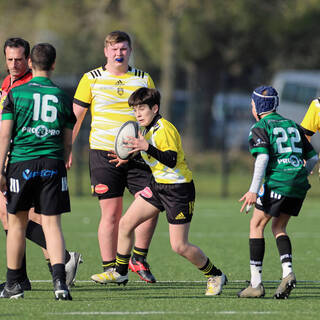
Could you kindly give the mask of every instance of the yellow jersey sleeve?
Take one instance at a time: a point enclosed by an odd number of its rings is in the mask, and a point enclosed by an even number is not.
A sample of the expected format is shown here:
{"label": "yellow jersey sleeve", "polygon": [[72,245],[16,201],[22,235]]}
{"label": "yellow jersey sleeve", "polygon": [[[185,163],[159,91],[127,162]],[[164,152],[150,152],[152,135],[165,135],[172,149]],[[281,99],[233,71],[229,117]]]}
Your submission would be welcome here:
{"label": "yellow jersey sleeve", "polygon": [[151,77],[149,75],[148,80],[148,88],[155,89],[155,85]]}
{"label": "yellow jersey sleeve", "polygon": [[79,83],[76,91],[74,97],[74,99],[85,104],[88,105],[90,105],[92,100],[92,94],[90,82],[88,78],[87,74],[84,74]]}
{"label": "yellow jersey sleeve", "polygon": [[318,99],[316,99],[312,101],[302,122],[301,121],[301,126],[306,129],[315,133],[319,130],[320,130],[320,103]]}

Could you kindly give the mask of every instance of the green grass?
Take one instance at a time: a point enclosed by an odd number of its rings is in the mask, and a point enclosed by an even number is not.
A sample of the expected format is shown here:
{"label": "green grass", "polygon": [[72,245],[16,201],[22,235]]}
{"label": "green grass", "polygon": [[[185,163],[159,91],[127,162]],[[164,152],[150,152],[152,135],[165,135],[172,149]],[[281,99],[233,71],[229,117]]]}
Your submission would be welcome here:
{"label": "green grass", "polygon": [[[236,201],[247,189],[250,177],[242,177],[244,181],[238,181],[232,197],[223,199],[207,195],[217,187],[217,182],[212,182],[205,188],[202,179],[199,188],[208,191],[197,195],[195,215],[191,225],[190,241],[203,249],[216,265],[228,275],[229,283],[219,297],[208,297],[204,295],[206,284],[204,278],[198,270],[187,261],[172,252],[169,244],[168,229],[165,214],[161,214],[148,257],[152,270],[158,281],[155,285],[141,282],[135,274],[129,273],[130,280],[126,287],[115,285],[102,286],[89,281],[91,275],[101,271],[97,234],[99,211],[97,200],[90,197],[72,198],[72,213],[63,215],[63,224],[67,248],[83,253],[84,263],[80,266],[76,285],[72,290],[73,302],[54,301],[48,270],[40,249],[32,243],[27,243],[27,256],[28,272],[34,290],[25,293],[25,298],[16,301],[0,300],[0,319],[119,319],[214,319],[270,319],[276,317],[280,319],[314,319],[318,316],[320,292],[319,255],[319,231],[320,219],[318,198],[310,196],[307,200],[299,217],[291,220],[288,230],[292,240],[294,259],[294,269],[299,283],[288,300],[282,301],[271,299],[281,275],[281,268],[275,242],[268,227],[266,231],[266,250],[263,273],[266,289],[266,297],[262,299],[246,300],[237,298],[236,293],[247,284],[244,282],[250,278],[249,265],[248,235],[250,214],[246,215],[239,213],[240,204]],[[3,257],[0,267],[0,279],[5,279],[5,239],[3,231],[0,235],[0,251]],[[48,280],[39,282],[34,280]]]}

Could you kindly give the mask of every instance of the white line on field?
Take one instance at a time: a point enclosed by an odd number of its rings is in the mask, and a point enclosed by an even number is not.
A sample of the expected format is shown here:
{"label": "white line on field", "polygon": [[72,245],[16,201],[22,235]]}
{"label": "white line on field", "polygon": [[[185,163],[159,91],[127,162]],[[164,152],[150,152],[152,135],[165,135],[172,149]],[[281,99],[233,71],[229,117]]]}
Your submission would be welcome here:
{"label": "white line on field", "polygon": [[113,311],[109,312],[76,312],[46,313],[49,315],[86,315],[90,316],[95,315],[108,315],[112,316],[117,315],[155,315],[160,314],[158,315],[181,314],[198,314],[252,314],[258,314],[256,315],[265,314],[279,314],[282,312],[258,311],[218,311],[202,312],[196,311],[198,312],[191,312],[159,311],[146,311],[140,312],[141,311],[133,312],[124,311],[124,312],[119,311],[111,312]]}
{"label": "white line on field", "polygon": [[[157,281],[157,283],[164,284],[169,283],[167,284],[178,283],[206,283],[206,281],[180,280],[175,281],[173,280],[169,280],[165,281]],[[306,280],[297,280],[297,283],[302,283],[319,284],[320,282],[320,281]],[[52,282],[52,280],[29,280],[33,283],[47,283]],[[248,280],[231,280],[233,281],[228,281],[229,284],[234,283],[244,283],[250,281]],[[93,283],[93,281],[91,280],[76,280],[76,283]],[[278,283],[281,281],[279,280],[264,280],[263,283]],[[145,284],[144,282],[140,281],[130,281],[130,283],[136,283]]]}

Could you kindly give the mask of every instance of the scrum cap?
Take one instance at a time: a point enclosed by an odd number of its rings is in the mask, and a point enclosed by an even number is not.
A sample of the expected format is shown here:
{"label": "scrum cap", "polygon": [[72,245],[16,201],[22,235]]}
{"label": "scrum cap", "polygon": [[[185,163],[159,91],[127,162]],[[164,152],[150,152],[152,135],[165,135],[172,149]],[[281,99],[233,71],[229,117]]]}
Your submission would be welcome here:
{"label": "scrum cap", "polygon": [[277,107],[279,104],[279,99],[277,91],[272,87],[270,86],[260,86],[254,90],[252,94],[252,98],[255,103],[256,111],[258,115],[260,115],[271,111],[275,111]]}

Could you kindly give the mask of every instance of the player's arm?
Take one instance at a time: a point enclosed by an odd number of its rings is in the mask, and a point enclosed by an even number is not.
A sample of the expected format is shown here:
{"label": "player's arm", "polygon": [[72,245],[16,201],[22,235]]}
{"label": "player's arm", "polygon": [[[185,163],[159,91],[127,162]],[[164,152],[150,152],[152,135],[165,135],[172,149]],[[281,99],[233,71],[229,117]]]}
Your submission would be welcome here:
{"label": "player's arm", "polygon": [[1,143],[0,146],[0,189],[2,192],[6,191],[6,186],[5,169],[5,165],[10,145],[12,131],[13,125],[13,120],[2,120],[2,125],[0,131],[0,139]]}
{"label": "player's arm", "polygon": [[[250,206],[248,208],[253,205],[256,201],[258,192],[262,183],[263,178],[264,178],[269,159],[269,155],[267,154],[262,153],[257,155],[254,167],[254,171],[252,180],[251,185],[248,192],[239,200],[240,202],[244,201],[244,202],[240,210],[240,212],[242,212],[246,206]],[[250,210],[246,210],[247,212]]]}
{"label": "player's arm", "polygon": [[265,129],[257,126],[253,126],[250,131],[249,138],[249,149],[252,155],[256,157],[253,176],[252,180],[251,185],[248,192],[243,195],[239,200],[239,202],[243,202],[240,212],[242,212],[246,206],[246,213],[248,213],[251,206],[255,203],[257,198],[257,194],[261,185],[268,164],[269,158],[269,137]]}
{"label": "player's arm", "polygon": [[139,137],[137,138],[131,137],[127,140],[128,144],[128,148],[132,148],[132,149],[129,154],[139,151],[144,151],[151,156],[163,164],[169,167],[169,168],[173,168],[176,166],[177,160],[177,152],[175,151],[169,150],[163,151],[148,143],[141,133],[140,131],[139,133]]}
{"label": "player's arm", "polygon": [[84,74],[79,83],[73,99],[73,111],[75,115],[77,120],[75,125],[73,129],[73,136],[72,138],[73,144],[80,130],[81,126],[89,107],[90,107],[92,99],[92,95],[90,82],[88,78],[87,74]]}
{"label": "player's arm", "polygon": [[69,128],[65,128],[64,131],[63,135],[64,153],[64,160],[66,164],[68,163],[72,148],[72,140],[73,130]]}
{"label": "player's arm", "polygon": [[303,130],[306,137],[309,141],[311,141],[311,137],[320,129],[320,119],[319,115],[320,109],[320,104],[319,99],[314,99],[311,103],[300,125]]}
{"label": "player's arm", "polygon": [[73,129],[72,136],[72,143],[74,143],[79,132],[84,119],[88,109],[87,107],[84,107],[74,102],[73,105],[73,111],[76,117],[76,122]]}

